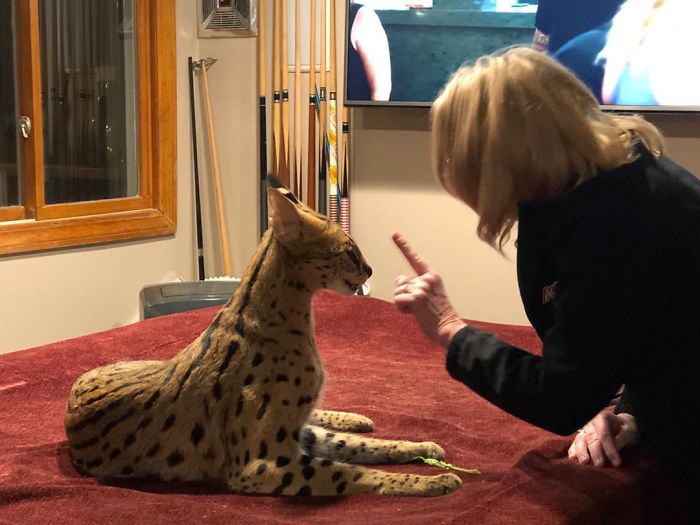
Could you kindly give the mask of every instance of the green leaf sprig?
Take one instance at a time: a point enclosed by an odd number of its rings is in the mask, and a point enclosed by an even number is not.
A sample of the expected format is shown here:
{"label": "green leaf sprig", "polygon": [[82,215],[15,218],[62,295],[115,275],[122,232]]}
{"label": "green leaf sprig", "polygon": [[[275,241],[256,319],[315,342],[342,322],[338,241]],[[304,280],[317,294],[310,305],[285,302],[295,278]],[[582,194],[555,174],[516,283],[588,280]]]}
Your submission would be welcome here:
{"label": "green leaf sprig", "polygon": [[428,465],[441,468],[448,470],[453,470],[466,473],[472,475],[477,475],[481,474],[480,470],[475,468],[471,469],[467,469],[453,465],[444,461],[432,458],[427,458],[420,456],[416,456],[413,461],[419,460]]}

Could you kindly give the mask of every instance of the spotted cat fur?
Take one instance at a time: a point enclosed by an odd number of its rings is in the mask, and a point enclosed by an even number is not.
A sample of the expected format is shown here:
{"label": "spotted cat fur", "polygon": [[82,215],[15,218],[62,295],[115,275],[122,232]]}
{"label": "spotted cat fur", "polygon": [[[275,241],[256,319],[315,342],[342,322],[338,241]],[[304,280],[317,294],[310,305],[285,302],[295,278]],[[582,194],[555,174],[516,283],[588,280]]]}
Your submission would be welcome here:
{"label": "spotted cat fur", "polygon": [[224,483],[233,493],[320,496],[360,493],[420,496],[444,495],[456,489],[462,483],[456,474],[424,475],[386,472],[359,464],[410,462],[416,456],[443,458],[444,452],[436,443],[381,440],[354,434],[373,430],[372,420],[356,414],[315,409],[325,374],[314,340],[311,298],[316,290],[327,287],[348,295],[356,291],[372,273],[355,243],[341,228],[302,204],[273,178],[268,193],[271,226],[262,239],[234,295],[199,337],[169,361],[126,361],[97,368],[78,378],[71,391],[64,420],[72,463],[79,471],[98,478],[155,476],[163,480],[209,480]]}

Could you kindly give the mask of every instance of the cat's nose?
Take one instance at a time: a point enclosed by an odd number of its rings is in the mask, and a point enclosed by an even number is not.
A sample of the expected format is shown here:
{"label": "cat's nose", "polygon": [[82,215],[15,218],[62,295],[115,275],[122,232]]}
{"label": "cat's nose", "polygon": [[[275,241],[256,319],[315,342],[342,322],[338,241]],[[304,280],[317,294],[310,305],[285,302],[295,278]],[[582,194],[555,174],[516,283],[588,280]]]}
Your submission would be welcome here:
{"label": "cat's nose", "polygon": [[363,271],[367,274],[368,278],[371,277],[372,273],[372,270],[370,266],[366,264],[363,264],[362,267]]}

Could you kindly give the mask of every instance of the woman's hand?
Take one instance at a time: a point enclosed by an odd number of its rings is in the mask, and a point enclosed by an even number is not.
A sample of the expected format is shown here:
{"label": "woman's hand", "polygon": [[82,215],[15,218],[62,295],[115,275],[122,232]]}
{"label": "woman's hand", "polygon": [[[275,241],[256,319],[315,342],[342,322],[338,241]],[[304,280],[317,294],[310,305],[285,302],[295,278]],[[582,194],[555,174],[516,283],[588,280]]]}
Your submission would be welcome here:
{"label": "woman's hand", "polygon": [[425,334],[431,339],[446,348],[455,334],[466,325],[453,308],[449,301],[441,278],[428,264],[408,243],[400,234],[396,233],[391,237],[416,274],[413,278],[402,275],[398,276],[395,281],[394,302],[401,311],[412,314]]}
{"label": "woman's hand", "polygon": [[581,464],[588,464],[592,462],[596,467],[602,467],[608,462],[617,468],[621,463],[620,450],[627,446],[636,444],[639,440],[639,432],[634,415],[625,413],[615,414],[606,410],[599,413],[584,426],[577,434],[568,451],[568,459],[577,460]]}

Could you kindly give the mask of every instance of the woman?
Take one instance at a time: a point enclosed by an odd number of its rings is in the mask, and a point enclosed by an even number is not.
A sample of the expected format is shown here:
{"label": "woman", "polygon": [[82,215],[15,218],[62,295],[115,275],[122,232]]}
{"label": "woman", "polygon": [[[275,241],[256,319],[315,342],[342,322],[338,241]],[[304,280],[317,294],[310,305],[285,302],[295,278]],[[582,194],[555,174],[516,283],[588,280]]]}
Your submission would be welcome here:
{"label": "woman", "polygon": [[[518,280],[525,311],[543,342],[543,356],[531,355],[465,323],[451,305],[438,274],[396,233],[393,238],[417,275],[397,277],[394,301],[400,309],[413,315],[428,336],[447,349],[447,369],[452,376],[509,413],[557,434],[568,435],[580,429],[569,454],[583,463],[620,465],[620,450],[641,438],[649,441],[690,488],[699,485],[700,453],[693,443],[700,428],[696,415],[700,394],[695,384],[700,355],[700,181],[662,155],[664,141],[656,128],[641,117],[602,113],[593,94],[572,74],[547,55],[529,48],[517,47],[478,60],[474,66],[457,70],[435,102],[432,111],[434,168],[445,189],[478,213],[478,236],[500,251],[518,222]],[[599,414],[612,400],[624,384],[624,393],[613,411]]]}

